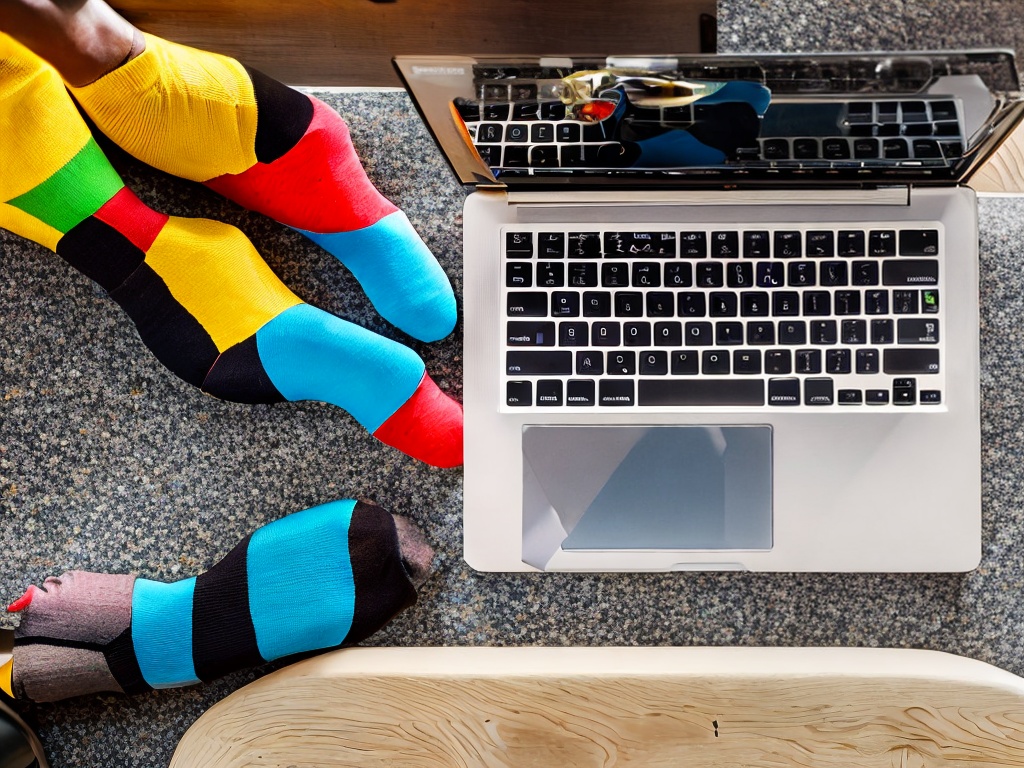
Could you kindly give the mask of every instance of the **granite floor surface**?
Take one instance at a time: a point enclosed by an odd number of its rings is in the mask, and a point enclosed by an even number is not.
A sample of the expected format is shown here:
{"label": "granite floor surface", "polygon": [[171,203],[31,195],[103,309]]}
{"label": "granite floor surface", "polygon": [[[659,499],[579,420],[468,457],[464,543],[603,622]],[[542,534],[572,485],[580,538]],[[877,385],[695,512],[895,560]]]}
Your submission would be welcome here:
{"label": "granite floor surface", "polygon": [[[436,571],[415,605],[369,642],[382,645],[606,645],[840,645],[932,648],[961,653],[1024,675],[1020,636],[1024,630],[1022,489],[1024,284],[1018,264],[1024,245],[1024,200],[988,198],[981,201],[983,477],[984,549],[981,567],[964,575],[671,573],[667,574],[508,575],[475,573],[461,561],[461,472],[426,468],[375,441],[343,412],[321,404],[235,405],[207,398],[170,375],[150,358],[127,318],[93,285],[50,252],[1,231],[0,239],[0,600],[16,599],[27,584],[72,568],[137,574],[162,581],[184,578],[210,566],[253,528],[291,512],[340,497],[367,497],[420,523],[437,550]],[[721,50],[760,50],[926,48],[1016,44],[1022,4],[1006,2],[723,2],[718,6]],[[165,213],[222,219],[245,230],[283,280],[305,300],[414,347],[445,392],[461,397],[461,325],[450,338],[432,345],[412,343],[377,317],[346,270],[302,236],[224,201],[204,188],[164,176],[113,151],[114,162],[142,198]],[[20,710],[38,728],[54,768],[165,766],[185,729],[211,705],[272,666],[206,685],[127,698],[101,695],[52,705],[23,705]],[[464,197],[403,92],[324,95],[350,122],[354,139],[377,186],[407,211],[461,294],[461,207]]]}

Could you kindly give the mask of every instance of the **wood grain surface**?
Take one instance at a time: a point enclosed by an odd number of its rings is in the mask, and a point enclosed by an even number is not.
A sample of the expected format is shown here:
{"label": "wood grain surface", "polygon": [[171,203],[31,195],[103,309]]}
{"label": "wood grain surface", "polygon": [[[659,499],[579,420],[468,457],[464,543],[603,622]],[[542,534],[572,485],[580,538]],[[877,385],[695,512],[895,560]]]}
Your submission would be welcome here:
{"label": "wood grain surface", "polygon": [[368,86],[400,86],[390,61],[397,54],[531,54],[562,55],[592,53],[610,54],[701,53],[700,14],[715,15],[715,0],[636,0],[626,3],[598,0],[582,3],[571,0],[474,0],[395,0],[386,3],[367,0],[305,0],[301,2],[257,0],[117,0],[115,7],[141,29],[175,41],[233,56],[245,63],[291,85]]}
{"label": "wood grain surface", "polygon": [[761,648],[378,648],[343,650],[300,662],[250,684],[211,708],[187,731],[172,760],[172,768],[339,766],[417,768],[628,766],[687,768],[1009,768],[1024,766],[1024,681],[989,665],[942,653],[914,650]]}
{"label": "wood grain surface", "polygon": [[1024,193],[1024,129],[1018,127],[997,150],[993,155],[971,178],[969,184],[976,192],[995,193]]}

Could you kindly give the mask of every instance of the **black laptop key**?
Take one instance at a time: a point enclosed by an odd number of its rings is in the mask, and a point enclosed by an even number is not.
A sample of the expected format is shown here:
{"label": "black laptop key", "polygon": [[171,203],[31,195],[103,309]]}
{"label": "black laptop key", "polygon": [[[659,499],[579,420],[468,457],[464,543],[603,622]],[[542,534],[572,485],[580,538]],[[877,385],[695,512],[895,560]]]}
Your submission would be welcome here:
{"label": "black laptop key", "polygon": [[594,380],[585,380],[578,379],[574,380],[569,380],[566,385],[566,405],[571,406],[594,406],[596,403],[596,389]]}
{"label": "black laptop key", "polygon": [[897,322],[897,340],[899,344],[937,344],[939,340],[939,326],[938,319],[901,318]]}
{"label": "black laptop key", "polygon": [[822,140],[822,153],[824,158],[833,160],[850,158],[850,147],[847,139],[840,137],[831,137]]}
{"label": "black laptop key", "polygon": [[492,144],[501,143],[504,130],[503,124],[493,123],[482,123],[477,129],[475,142],[479,144]]}
{"label": "black laptop key", "polygon": [[811,138],[798,138],[793,140],[793,157],[796,159],[818,159],[820,152],[817,139]]}
{"label": "black laptop key", "polygon": [[592,326],[592,344],[595,346],[613,346],[618,347],[621,343],[621,325],[617,322],[612,321],[610,322],[595,322]]}
{"label": "black laptop key", "polygon": [[769,380],[768,389],[768,404],[774,406],[795,406],[800,405],[800,379],[787,377],[785,378],[774,378]]}
{"label": "black laptop key", "polygon": [[705,258],[707,255],[707,238],[705,232],[688,232],[684,231],[679,234],[679,255],[684,258]]}
{"label": "black laptop key", "polygon": [[[538,287],[563,287],[565,283],[565,266],[563,262],[557,262],[543,261],[537,263],[537,269],[536,282]],[[507,266],[519,266],[519,264],[510,264]]]}
{"label": "black laptop key", "polygon": [[558,149],[555,146],[542,145],[538,146],[534,146],[530,148],[529,161],[531,167],[544,168],[555,168],[559,167]]}
{"label": "black laptop key", "polygon": [[853,151],[855,159],[867,159],[878,158],[880,154],[879,139],[871,138],[856,138],[853,143]]}
{"label": "black laptop key", "polygon": [[509,119],[510,113],[510,105],[507,103],[492,103],[483,105],[483,118],[486,120],[505,120]]}
{"label": "black laptop key", "polygon": [[636,353],[633,351],[609,351],[607,354],[607,363],[606,370],[609,375],[622,376],[628,376],[636,374]]}
{"label": "black laptop key", "polygon": [[521,321],[508,321],[507,326],[507,338],[506,342],[508,346],[524,347],[545,346],[555,346],[555,323],[548,321],[537,322]]}
{"label": "black laptop key", "polygon": [[510,262],[506,264],[506,286],[514,288],[527,288],[532,287],[533,275],[532,263],[528,262]]}
{"label": "black laptop key", "polygon": [[627,233],[619,232],[605,232],[603,236],[603,253],[605,257],[626,257],[630,255],[631,236]]}
{"label": "black laptop key", "polygon": [[910,154],[909,146],[906,140],[899,138],[888,138],[883,140],[883,154],[886,159],[905,159],[909,158]]}
{"label": "black laptop key", "polygon": [[593,262],[570,262],[568,265],[568,279],[567,283],[569,287],[579,288],[586,287],[596,287],[598,284],[598,277],[597,264]]}
{"label": "black laptop key", "polygon": [[[792,373],[792,356],[790,350],[784,349],[777,349],[765,351],[765,373],[772,375],[782,375]],[[797,401],[799,401],[799,390],[797,390]],[[771,392],[771,384],[768,391]]]}
{"label": "black laptop key", "polygon": [[507,297],[507,316],[512,317],[548,317],[548,294],[543,292],[508,292]]}
{"label": "black laptop key", "polygon": [[863,392],[858,389],[840,389],[838,392],[837,403],[841,405],[859,405],[863,403]]}
{"label": "black laptop key", "polygon": [[671,372],[673,376],[684,375],[697,375],[699,371],[699,356],[696,351],[684,350],[677,350],[670,353],[670,360]]}
{"label": "black laptop key", "polygon": [[865,246],[865,236],[864,232],[859,230],[849,231],[844,230],[838,233],[838,255],[844,257],[860,257],[866,255]]}
{"label": "black laptop key", "polygon": [[557,141],[564,143],[575,143],[580,141],[581,137],[581,131],[579,123],[558,123],[555,132]]}
{"label": "black laptop key", "polygon": [[537,123],[530,126],[530,141],[537,144],[550,143],[554,141],[554,126],[550,123]]}
{"label": "black laptop key", "polygon": [[723,287],[724,283],[724,271],[722,262],[714,262],[704,261],[697,263],[695,272],[696,276],[696,284],[701,287],[710,288]]}
{"label": "black laptop key", "polygon": [[556,291],[551,294],[551,316],[556,317],[579,317],[581,309],[580,294],[576,292],[562,291]]}
{"label": "black laptop key", "polygon": [[615,293],[614,300],[615,316],[620,317],[642,317],[644,313],[644,303],[643,294],[639,292],[625,291],[620,291]]}
{"label": "black laptop key", "polygon": [[631,283],[633,287],[660,287],[661,283],[661,266],[659,263],[647,262],[634,262],[632,266],[631,275]]}
{"label": "black laptop key", "polygon": [[743,258],[768,258],[770,255],[770,244],[769,233],[766,231],[745,231],[743,234]]}
{"label": "black laptop key", "polygon": [[915,159],[938,159],[942,158],[942,150],[938,142],[930,139],[915,139],[912,144]]}
{"label": "black laptop key", "polygon": [[765,404],[764,382],[759,379],[742,379],[738,380],[722,379],[684,379],[680,380],[666,379],[639,380],[638,401],[641,406],[761,406]]}
{"label": "black laptop key", "polygon": [[882,285],[900,286],[919,285],[938,285],[939,268],[938,261],[933,259],[892,259],[882,263]]}
{"label": "black laptop key", "polygon": [[938,230],[902,230],[899,235],[899,252],[901,256],[935,256],[938,252]]}
{"label": "black laptop key", "polygon": [[758,375],[762,373],[761,362],[761,350],[735,350],[733,353],[733,373],[741,375]]}
{"label": "black laptop key", "polygon": [[646,311],[648,317],[673,317],[675,313],[675,296],[673,292],[655,291],[647,292],[645,299],[646,303]]}
{"label": "black laptop key", "polygon": [[538,351],[507,350],[506,355],[506,371],[508,375],[570,375],[573,371],[573,360],[571,351],[550,350]]}
{"label": "black laptop key", "polygon": [[570,232],[568,236],[568,254],[569,258],[601,258],[602,245],[600,233],[596,232]]}
{"label": "black laptop key", "polygon": [[739,243],[739,233],[735,231],[724,231],[720,232],[712,232],[711,239],[711,256],[717,258],[737,258],[740,256]]}
{"label": "black laptop key", "polygon": [[830,378],[809,378],[804,381],[804,403],[809,406],[824,406],[835,404],[834,389],[834,381]]}
{"label": "black laptop key", "polygon": [[545,101],[540,103],[539,114],[541,119],[557,121],[562,120],[566,117],[566,107],[561,101]]}
{"label": "black laptop key", "polygon": [[917,402],[917,391],[916,380],[912,378],[898,378],[893,380],[893,386],[892,401],[894,405],[915,405]]}
{"label": "black laptop key", "polygon": [[582,321],[567,321],[559,324],[558,331],[558,340],[559,346],[566,347],[572,347],[589,346],[589,323]]}
{"label": "black laptop key", "polygon": [[851,280],[852,284],[856,286],[873,286],[879,284],[879,263],[876,261],[854,261],[853,266]]}
{"label": "black laptop key", "polygon": [[777,258],[798,258],[802,256],[802,248],[801,233],[797,231],[777,231],[774,235],[774,256]]}
{"label": "black laptop key", "polygon": [[514,146],[505,146],[502,168],[527,168],[529,165],[529,148],[524,145],[516,145]]}
{"label": "black laptop key", "polygon": [[809,231],[806,235],[806,255],[813,258],[824,257],[833,257],[835,253],[834,233],[830,231]]}
{"label": "black laptop key", "polygon": [[534,255],[533,235],[529,232],[506,232],[506,244],[505,251],[508,258],[530,258]]}
{"label": "black laptop key", "polygon": [[582,313],[584,317],[611,317],[611,292],[583,291]]}
{"label": "black laptop key", "polygon": [[600,381],[598,403],[602,406],[633,406],[635,401],[635,391],[633,379],[605,379]]}
{"label": "black laptop key", "polygon": [[551,380],[539,380],[537,383],[537,406],[561,406],[563,403],[563,382],[559,379]]}
{"label": "black laptop key", "polygon": [[507,405],[515,407],[524,407],[532,405],[532,398],[533,386],[531,381],[508,381],[506,384],[506,401]]}
{"label": "black laptop key", "polygon": [[693,284],[693,271],[691,262],[676,261],[665,263],[664,274],[664,286],[669,287],[679,288],[682,287],[691,287]]}
{"label": "black laptop key", "polygon": [[538,119],[539,107],[538,103],[530,101],[515,103],[512,110],[512,119],[519,121],[532,121]]}
{"label": "black laptop key", "polygon": [[938,374],[940,367],[939,350],[935,348],[891,348],[883,351],[883,370],[886,374],[897,375],[924,374]]}
{"label": "black laptop key", "polygon": [[538,257],[542,259],[562,259],[565,255],[565,234],[561,232],[540,232],[537,236]]}
{"label": "black laptop key", "polygon": [[526,143],[529,138],[529,126],[522,124],[511,123],[505,126],[505,141],[511,143]]}
{"label": "black laptop key", "polygon": [[604,353],[597,351],[578,351],[575,358],[577,375],[598,376],[604,374]]}

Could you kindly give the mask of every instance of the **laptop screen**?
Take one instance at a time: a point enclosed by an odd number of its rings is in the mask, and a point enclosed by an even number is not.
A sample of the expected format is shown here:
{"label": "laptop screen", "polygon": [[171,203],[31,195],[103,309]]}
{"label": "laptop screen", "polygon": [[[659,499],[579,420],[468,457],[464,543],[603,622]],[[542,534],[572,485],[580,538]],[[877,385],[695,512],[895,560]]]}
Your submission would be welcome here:
{"label": "laptop screen", "polygon": [[463,183],[520,188],[586,184],[597,186],[787,185],[918,183],[948,184],[961,180],[999,144],[1022,111],[1014,57],[1004,50],[939,53],[656,57],[430,58],[398,57],[396,64],[424,116]]}

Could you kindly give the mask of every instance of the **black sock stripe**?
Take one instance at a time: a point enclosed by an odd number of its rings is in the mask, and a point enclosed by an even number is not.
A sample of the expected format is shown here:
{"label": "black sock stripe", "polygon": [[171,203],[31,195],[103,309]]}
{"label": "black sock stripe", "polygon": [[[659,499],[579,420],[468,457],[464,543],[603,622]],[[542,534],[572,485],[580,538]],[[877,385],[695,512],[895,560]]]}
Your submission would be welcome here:
{"label": "black sock stripe", "polygon": [[135,694],[153,690],[145,680],[138,663],[134,650],[131,625],[116,638],[107,645],[104,652],[108,667],[114,678],[126,694]]}
{"label": "black sock stripe", "polygon": [[209,681],[234,671],[258,665],[265,661],[259,653],[254,625],[250,614],[248,594],[247,551],[251,536],[248,536],[211,569],[197,577],[193,597],[192,655],[196,674],[202,681]]}
{"label": "black sock stripe", "polygon": [[233,402],[250,403],[270,403],[283,402],[285,399],[271,381],[259,357],[255,334],[226,350],[219,356],[207,375],[202,385],[202,390],[215,397]]}
{"label": "black sock stripe", "polygon": [[81,641],[38,635],[31,636],[19,636],[16,641],[16,646],[39,645],[46,645],[64,648],[103,652],[105,651],[108,645],[92,641]]}
{"label": "black sock stripe", "polygon": [[259,162],[270,163],[282,156],[295,146],[305,133],[313,118],[313,105],[309,97],[256,70],[245,67],[252,83],[257,106],[257,124],[255,142],[255,153]]}
{"label": "black sock stripe", "polygon": [[118,287],[109,294],[127,313],[135,324],[143,342],[167,368],[190,384],[201,386],[206,376],[218,357],[219,351],[207,331],[172,295],[161,277],[144,262]]}
{"label": "black sock stripe", "polygon": [[91,215],[68,231],[57,243],[56,251],[65,261],[110,292],[119,287],[144,261],[146,254],[115,228]]}
{"label": "black sock stripe", "polygon": [[417,594],[402,563],[397,532],[393,517],[380,507],[359,501],[353,511],[349,531],[349,550],[355,585],[355,609],[351,628],[343,644],[348,645],[361,642],[382,627],[399,612],[415,603]]}

